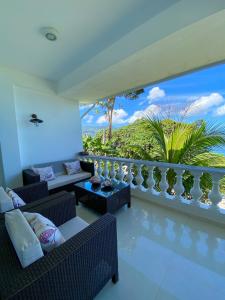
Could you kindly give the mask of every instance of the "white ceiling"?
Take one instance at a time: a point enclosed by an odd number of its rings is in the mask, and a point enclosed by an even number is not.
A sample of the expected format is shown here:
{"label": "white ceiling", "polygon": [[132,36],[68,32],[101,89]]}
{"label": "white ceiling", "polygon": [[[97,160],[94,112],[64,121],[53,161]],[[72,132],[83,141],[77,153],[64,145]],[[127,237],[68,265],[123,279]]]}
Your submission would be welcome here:
{"label": "white ceiling", "polygon": [[[38,0],[8,0],[6,1],[0,0],[0,65],[23,71],[55,82],[59,94],[84,101],[90,101],[119,93],[123,91],[143,85],[225,59],[224,45],[225,23],[225,0],[101,0]],[[44,26],[51,26],[59,30],[59,39],[55,42],[48,42],[39,31]]]}
{"label": "white ceiling", "polygon": [[[55,0],[21,0],[17,1],[13,0],[1,0],[0,15],[0,39],[1,43],[0,52],[0,65],[17,68],[23,71],[27,72],[52,80],[57,80],[94,56],[100,51],[107,47],[136,27],[177,1],[178,0],[159,0],[155,1],[149,0]],[[56,28],[59,32],[59,39],[56,43],[50,42],[43,38],[40,29],[46,26],[51,26]]]}

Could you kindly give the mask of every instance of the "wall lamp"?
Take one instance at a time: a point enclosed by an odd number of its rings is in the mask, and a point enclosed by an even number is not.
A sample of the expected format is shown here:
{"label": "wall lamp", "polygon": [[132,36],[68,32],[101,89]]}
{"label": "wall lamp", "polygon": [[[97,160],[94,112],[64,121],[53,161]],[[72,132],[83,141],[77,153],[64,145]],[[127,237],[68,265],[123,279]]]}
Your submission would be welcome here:
{"label": "wall lamp", "polygon": [[34,124],[35,126],[39,126],[40,123],[43,123],[43,120],[39,119],[36,114],[32,114],[31,117],[30,122]]}

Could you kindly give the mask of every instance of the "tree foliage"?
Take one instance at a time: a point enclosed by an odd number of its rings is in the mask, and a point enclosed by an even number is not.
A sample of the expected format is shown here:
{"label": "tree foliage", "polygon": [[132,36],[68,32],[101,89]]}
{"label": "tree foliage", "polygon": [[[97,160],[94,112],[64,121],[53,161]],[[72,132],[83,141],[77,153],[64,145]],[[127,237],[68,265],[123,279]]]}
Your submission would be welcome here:
{"label": "tree foliage", "polygon": [[[148,117],[145,119],[138,120],[132,124],[113,130],[111,140],[106,140],[104,136],[107,134],[104,130],[99,131],[94,137],[84,137],[84,146],[87,151],[93,154],[100,155],[157,161],[179,164],[183,164],[199,166],[218,167],[225,167],[225,156],[217,154],[212,152],[215,147],[225,147],[225,127],[221,124],[208,124],[204,121],[190,123],[178,122],[168,119],[161,120]],[[183,177],[183,182],[186,194],[189,194],[193,183],[193,177],[190,173],[186,171]],[[206,194],[211,187],[211,178],[208,174],[204,174],[201,179],[201,186]],[[176,175],[174,170],[170,169],[167,174],[169,186],[168,192],[172,192],[174,184],[176,183]],[[160,172],[156,168],[155,175],[156,182],[159,183],[160,179]],[[222,185],[225,189],[225,183],[223,180]],[[147,177],[147,171],[145,170],[146,175]]]}

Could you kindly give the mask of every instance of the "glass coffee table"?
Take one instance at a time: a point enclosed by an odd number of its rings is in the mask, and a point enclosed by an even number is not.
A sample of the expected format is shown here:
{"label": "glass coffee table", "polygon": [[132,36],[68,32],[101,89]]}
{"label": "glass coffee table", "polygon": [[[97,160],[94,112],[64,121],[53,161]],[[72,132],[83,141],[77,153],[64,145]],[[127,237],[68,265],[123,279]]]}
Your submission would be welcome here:
{"label": "glass coffee table", "polygon": [[95,187],[91,184],[89,180],[87,180],[74,184],[74,189],[76,197],[76,202],[77,206],[80,202],[88,206],[103,214],[108,212],[113,213],[126,204],[129,208],[131,206],[130,185],[125,183],[114,183],[112,191],[105,191],[101,189],[101,186]]}

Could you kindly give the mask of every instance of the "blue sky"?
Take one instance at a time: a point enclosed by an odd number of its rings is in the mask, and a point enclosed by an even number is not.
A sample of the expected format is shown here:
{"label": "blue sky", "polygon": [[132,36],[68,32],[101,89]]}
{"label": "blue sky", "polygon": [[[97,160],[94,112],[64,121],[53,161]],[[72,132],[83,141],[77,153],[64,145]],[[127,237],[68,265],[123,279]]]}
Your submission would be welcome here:
{"label": "blue sky", "polygon": [[[145,92],[136,100],[128,100],[123,97],[117,97],[115,108],[115,113],[113,119],[113,124],[114,128],[130,124],[139,118],[143,117],[145,113],[163,116],[166,115],[179,120],[183,117],[186,122],[191,122],[196,120],[203,119],[209,122],[225,122],[225,64],[222,64],[173,79],[149,86],[145,88]],[[95,110],[92,110],[84,119],[82,125],[93,127],[100,126],[108,126],[103,112],[100,107],[97,114]],[[88,108],[86,107],[81,107],[81,114]]]}

